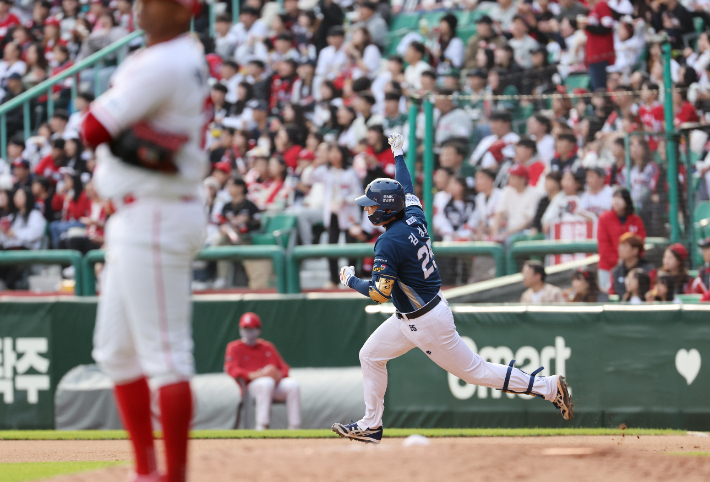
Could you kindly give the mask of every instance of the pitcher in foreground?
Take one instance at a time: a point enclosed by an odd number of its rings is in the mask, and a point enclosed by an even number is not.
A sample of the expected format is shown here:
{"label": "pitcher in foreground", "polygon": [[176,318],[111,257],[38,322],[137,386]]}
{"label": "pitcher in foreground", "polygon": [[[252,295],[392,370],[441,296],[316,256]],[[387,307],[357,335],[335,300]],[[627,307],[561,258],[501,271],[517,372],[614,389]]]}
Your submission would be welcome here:
{"label": "pitcher in foreground", "polygon": [[367,187],[365,194],[356,200],[366,210],[373,225],[385,226],[386,231],[376,242],[372,281],[368,282],[355,277],[353,266],[340,268],[341,283],[380,303],[392,301],[397,311],[370,336],[360,352],[363,379],[366,414],[361,420],[348,424],[334,423],[331,430],[342,437],[364,442],[380,443],[383,432],[382,422],[387,376],[386,363],[416,347],[424,352],[439,366],[468,383],[502,390],[507,392],[535,395],[553,403],[566,421],[573,417],[572,404],[564,376],[537,376],[542,367],[530,374],[513,367],[514,359],[508,366],[486,362],[465,344],[456,330],[452,313],[441,293],[441,282],[434,256],[423,210],[419,200],[415,195],[410,174],[404,160],[403,137],[399,134],[392,134],[388,140],[395,156],[396,166],[395,180],[382,178],[374,181]]}
{"label": "pitcher in foreground", "polygon": [[[115,383],[115,397],[124,425],[130,436],[136,458],[131,482],[183,482],[186,478],[188,435],[192,413],[192,396],[189,381],[194,372],[190,290],[192,262],[203,241],[206,223],[200,188],[208,160],[199,143],[204,122],[203,107],[209,91],[204,55],[189,35],[191,16],[200,14],[199,0],[140,0],[138,20],[147,37],[147,47],[130,56],[118,68],[112,78],[112,87],[92,103],[82,127],[85,142],[96,148],[97,166],[94,173],[95,188],[102,198],[111,200],[116,208],[106,227],[106,266],[95,328],[93,358]],[[152,382],[158,396],[166,459],[166,475],[159,474],[156,462],[151,415],[151,394],[147,379]]]}

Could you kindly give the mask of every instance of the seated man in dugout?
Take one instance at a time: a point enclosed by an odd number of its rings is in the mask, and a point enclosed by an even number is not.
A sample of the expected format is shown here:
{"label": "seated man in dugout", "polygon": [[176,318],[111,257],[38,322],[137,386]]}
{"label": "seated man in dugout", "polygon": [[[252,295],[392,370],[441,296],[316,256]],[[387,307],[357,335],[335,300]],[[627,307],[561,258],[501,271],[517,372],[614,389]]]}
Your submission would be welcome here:
{"label": "seated man in dugout", "polygon": [[242,379],[246,384],[249,395],[255,399],[256,411],[256,430],[264,430],[269,428],[272,401],[286,402],[289,429],[298,429],[301,425],[300,402],[300,390],[298,382],[294,379],[288,377],[289,367],[284,361],[273,344],[260,338],[261,330],[261,320],[255,313],[247,312],[242,315],[239,323],[241,339],[229,343],[226,350],[225,363],[225,372],[235,379]]}

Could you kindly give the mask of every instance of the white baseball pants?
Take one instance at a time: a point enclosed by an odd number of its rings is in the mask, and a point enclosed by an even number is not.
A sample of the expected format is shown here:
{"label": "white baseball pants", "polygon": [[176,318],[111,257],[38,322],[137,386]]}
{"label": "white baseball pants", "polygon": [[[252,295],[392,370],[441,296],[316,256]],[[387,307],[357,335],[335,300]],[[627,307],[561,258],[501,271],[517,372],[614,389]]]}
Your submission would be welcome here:
{"label": "white baseball pants", "polygon": [[106,265],[98,308],[92,356],[105,373],[118,384],[146,375],[159,387],[189,379],[194,374],[193,345],[191,327],[192,304],[191,299],[192,260],[202,245],[207,217],[200,201],[139,200],[123,207],[109,219],[106,230]]}
{"label": "white baseball pants", "polygon": [[[443,298],[439,305],[426,314],[413,320],[401,319],[394,315],[386,320],[367,340],[359,354],[363,373],[364,395],[366,414],[358,423],[361,429],[381,427],[384,408],[384,398],[387,385],[387,372],[386,365],[389,360],[400,356],[417,347],[427,354],[437,365],[469,384],[502,389],[509,366],[486,362],[466,345],[456,330],[452,312]],[[535,376],[532,392],[541,395],[547,400],[553,401],[557,394],[557,381],[555,376],[545,377]],[[517,392],[526,392],[531,377],[517,368],[513,368],[509,380],[508,389]]]}
{"label": "white baseball pants", "polygon": [[289,377],[281,379],[278,385],[272,377],[263,377],[252,380],[248,386],[249,394],[255,399],[256,409],[256,413],[255,420],[257,429],[262,429],[269,426],[272,401],[282,402],[286,402],[287,415],[288,419],[289,429],[296,429],[300,427],[301,423],[300,398],[300,388],[298,382],[294,379]]}

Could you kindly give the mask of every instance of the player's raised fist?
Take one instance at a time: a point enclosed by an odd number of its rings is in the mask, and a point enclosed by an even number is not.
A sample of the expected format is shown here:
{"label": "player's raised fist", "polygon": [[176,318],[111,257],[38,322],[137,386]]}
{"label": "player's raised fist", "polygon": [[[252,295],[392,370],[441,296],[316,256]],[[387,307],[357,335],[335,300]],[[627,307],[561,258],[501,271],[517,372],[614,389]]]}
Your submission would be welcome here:
{"label": "player's raised fist", "polygon": [[396,151],[401,151],[403,148],[403,136],[398,133],[392,133],[388,138],[388,143],[390,144],[392,152],[396,154]]}
{"label": "player's raised fist", "polygon": [[348,285],[349,280],[355,275],[354,267],[352,266],[346,266],[341,268],[340,273],[340,280],[343,285],[347,287]]}

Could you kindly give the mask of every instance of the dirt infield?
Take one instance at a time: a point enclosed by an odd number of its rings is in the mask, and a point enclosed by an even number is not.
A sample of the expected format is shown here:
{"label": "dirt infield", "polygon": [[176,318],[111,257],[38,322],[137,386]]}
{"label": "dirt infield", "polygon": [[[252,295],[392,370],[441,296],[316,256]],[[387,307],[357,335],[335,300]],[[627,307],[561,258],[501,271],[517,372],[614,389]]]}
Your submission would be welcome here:
{"label": "dirt infield", "polygon": [[[512,480],[547,482],[551,480],[596,481],[602,480],[627,481],[710,481],[710,458],[673,455],[664,452],[710,451],[710,437],[684,436],[578,436],[556,437],[444,438],[429,439],[431,445],[427,447],[403,447],[403,439],[385,439],[380,446],[372,446],[339,439],[260,440],[195,440],[191,446],[190,480],[194,482],[276,481],[293,482],[369,480],[393,482],[416,481],[438,482],[463,480],[506,482]],[[93,460],[131,460],[130,448],[127,441],[0,441],[0,462],[68,461]],[[54,482],[125,482],[129,468],[115,467],[100,471],[54,478]]]}

